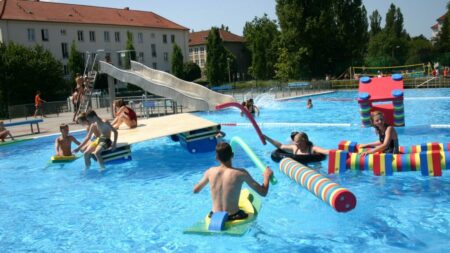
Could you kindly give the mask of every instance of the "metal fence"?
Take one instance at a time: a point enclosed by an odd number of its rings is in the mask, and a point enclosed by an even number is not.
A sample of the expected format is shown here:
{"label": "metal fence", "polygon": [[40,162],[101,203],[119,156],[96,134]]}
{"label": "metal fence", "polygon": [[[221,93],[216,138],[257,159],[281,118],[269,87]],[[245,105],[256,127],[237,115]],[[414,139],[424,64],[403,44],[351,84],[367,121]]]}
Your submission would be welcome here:
{"label": "metal fence", "polygon": [[[404,88],[446,88],[450,87],[450,78],[441,76],[434,78],[430,76],[426,77],[408,78],[403,79],[404,83]],[[330,80],[332,90],[333,89],[358,89],[359,81],[357,80]]]}

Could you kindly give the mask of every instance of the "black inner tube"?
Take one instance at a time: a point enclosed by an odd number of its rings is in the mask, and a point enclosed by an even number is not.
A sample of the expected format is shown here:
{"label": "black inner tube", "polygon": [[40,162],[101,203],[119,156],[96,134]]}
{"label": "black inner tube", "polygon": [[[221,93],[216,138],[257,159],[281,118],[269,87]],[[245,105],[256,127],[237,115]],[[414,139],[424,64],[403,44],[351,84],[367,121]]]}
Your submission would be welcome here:
{"label": "black inner tube", "polygon": [[305,164],[313,162],[318,162],[322,161],[326,159],[326,155],[322,154],[315,153],[315,154],[295,155],[293,154],[280,149],[275,149],[271,154],[271,159],[275,162],[280,162],[283,158],[287,158],[288,157],[300,163]]}

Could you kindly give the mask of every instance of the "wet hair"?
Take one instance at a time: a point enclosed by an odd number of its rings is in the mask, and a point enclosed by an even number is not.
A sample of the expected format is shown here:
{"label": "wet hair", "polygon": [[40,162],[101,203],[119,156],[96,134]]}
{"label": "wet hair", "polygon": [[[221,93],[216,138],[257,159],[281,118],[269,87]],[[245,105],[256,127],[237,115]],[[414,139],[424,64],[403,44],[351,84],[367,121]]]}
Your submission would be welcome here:
{"label": "wet hair", "polygon": [[81,121],[88,121],[87,118],[87,116],[85,112],[83,112],[79,114],[76,119],[77,123],[81,123]]}
{"label": "wet hair", "polygon": [[221,130],[221,124],[218,124],[217,126],[217,130]]}
{"label": "wet hair", "polygon": [[[381,111],[372,111],[370,115],[370,118],[372,126],[376,129],[376,132],[379,136],[382,133],[380,129],[376,126],[375,126],[374,122],[374,118],[378,116],[379,116],[384,120],[385,120],[384,115]],[[389,126],[390,125],[385,122],[385,127]]]}
{"label": "wet hair", "polygon": [[117,99],[119,100],[115,100],[114,103],[115,106],[120,108],[121,107],[125,105],[124,101],[121,99]]}
{"label": "wet hair", "polygon": [[65,129],[69,129],[69,126],[67,124],[63,123],[61,124],[60,125],[60,130]]}
{"label": "wet hair", "polygon": [[87,112],[86,117],[87,119],[91,118],[98,117],[95,111],[93,110],[91,110]]}
{"label": "wet hair", "polygon": [[216,147],[216,154],[219,161],[223,163],[230,161],[233,155],[232,149],[230,145],[231,144],[229,144],[225,142],[221,142],[223,143],[218,143]]}
{"label": "wet hair", "polygon": [[295,136],[300,135],[300,139],[304,140],[307,143],[308,147],[312,147],[313,145],[313,144],[309,139],[308,135],[306,133],[302,132],[292,132],[291,134],[291,138],[293,142],[295,138]]}

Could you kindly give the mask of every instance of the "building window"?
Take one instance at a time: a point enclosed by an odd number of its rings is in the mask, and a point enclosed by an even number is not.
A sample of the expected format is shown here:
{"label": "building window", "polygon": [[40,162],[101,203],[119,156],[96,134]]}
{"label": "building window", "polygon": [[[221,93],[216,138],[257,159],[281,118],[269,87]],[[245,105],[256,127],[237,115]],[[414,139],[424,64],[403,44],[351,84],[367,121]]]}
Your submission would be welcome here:
{"label": "building window", "polygon": [[120,42],[120,32],[115,32],[115,42]]}
{"label": "building window", "polygon": [[69,75],[69,70],[67,65],[63,65],[63,71],[64,75]]}
{"label": "building window", "polygon": [[110,42],[110,36],[109,31],[104,31],[104,41],[106,42]]}
{"label": "building window", "polygon": [[163,34],[163,43],[165,43],[166,45],[167,41],[167,35],[165,34]]}
{"label": "building window", "polygon": [[152,68],[155,69],[157,69],[157,63],[155,62],[152,63]]}
{"label": "building window", "polygon": [[168,61],[168,52],[164,52],[164,60],[167,61]]}
{"label": "building window", "polygon": [[151,49],[152,57],[157,57],[156,50],[156,44],[151,44]]}
{"label": "building window", "polygon": [[61,29],[60,33],[61,33],[62,36],[66,36],[66,30],[65,29]]}
{"label": "building window", "polygon": [[198,53],[198,49],[200,48],[194,48],[194,53],[197,54]]}
{"label": "building window", "polygon": [[192,53],[192,48],[189,48],[189,53]]}
{"label": "building window", "polygon": [[95,31],[89,31],[89,37],[91,42],[95,42]]}
{"label": "building window", "polygon": [[138,33],[138,43],[143,43],[143,33]]}
{"label": "building window", "polygon": [[172,34],[171,37],[171,43],[175,43],[175,35]]}
{"label": "building window", "polygon": [[41,29],[42,41],[47,41],[49,40],[49,36],[48,29]]}
{"label": "building window", "polygon": [[144,63],[144,52],[139,52],[139,62]]}
{"label": "building window", "polygon": [[203,67],[205,63],[205,60],[203,59],[201,59],[200,63],[200,67]]}
{"label": "building window", "polygon": [[105,61],[109,63],[111,63],[112,62],[111,57],[111,53],[107,52],[106,54],[105,52]]}
{"label": "building window", "polygon": [[155,33],[151,33],[151,38],[155,38]]}
{"label": "building window", "polygon": [[84,41],[84,38],[83,31],[79,30],[77,33],[78,41],[82,41],[80,42]]}
{"label": "building window", "polygon": [[204,46],[200,47],[200,52],[204,52],[204,47],[202,47]]}
{"label": "building window", "polygon": [[67,59],[69,57],[68,48],[68,44],[66,43],[61,43],[62,53],[63,59]]}
{"label": "building window", "polygon": [[35,42],[35,30],[30,28],[28,30],[27,28],[28,40],[30,42]]}

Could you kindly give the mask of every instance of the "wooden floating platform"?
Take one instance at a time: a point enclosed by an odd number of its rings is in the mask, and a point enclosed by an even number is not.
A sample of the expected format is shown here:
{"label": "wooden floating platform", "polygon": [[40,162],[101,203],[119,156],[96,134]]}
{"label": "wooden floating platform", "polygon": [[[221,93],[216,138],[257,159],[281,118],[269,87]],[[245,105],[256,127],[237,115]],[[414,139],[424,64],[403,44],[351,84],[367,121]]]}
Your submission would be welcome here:
{"label": "wooden floating platform", "polygon": [[138,119],[138,128],[130,129],[124,125],[118,130],[118,139],[117,143],[121,145],[132,144],[144,141],[187,132],[195,130],[217,126],[219,124],[188,113],[184,113],[180,114],[176,114],[172,115],[146,119]]}

